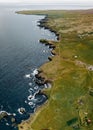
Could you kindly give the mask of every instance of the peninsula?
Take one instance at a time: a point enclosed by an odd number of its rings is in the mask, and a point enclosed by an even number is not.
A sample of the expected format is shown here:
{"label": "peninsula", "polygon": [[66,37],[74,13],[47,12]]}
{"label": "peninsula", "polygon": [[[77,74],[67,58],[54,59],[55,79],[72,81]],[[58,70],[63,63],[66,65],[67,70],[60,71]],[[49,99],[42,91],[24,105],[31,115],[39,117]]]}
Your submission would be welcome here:
{"label": "peninsula", "polygon": [[[55,10],[29,11],[31,10],[26,11],[22,11],[16,12],[20,14],[33,15],[45,15],[45,19],[41,20],[40,25],[40,27],[43,27],[49,29],[57,34],[58,38],[58,41],[48,41],[51,42],[55,46],[52,51],[52,52],[56,55],[52,57],[51,62],[48,62],[41,66],[40,69],[42,71],[41,76],[45,77],[47,80],[51,81],[52,85],[52,87],[47,89],[42,90],[47,94],[48,98],[47,102],[42,106],[32,115],[30,119],[26,121],[21,123],[19,126],[19,130],[93,130],[93,10],[91,9],[89,10]],[[41,41],[46,43],[47,42],[46,38],[45,40],[41,40]]]}

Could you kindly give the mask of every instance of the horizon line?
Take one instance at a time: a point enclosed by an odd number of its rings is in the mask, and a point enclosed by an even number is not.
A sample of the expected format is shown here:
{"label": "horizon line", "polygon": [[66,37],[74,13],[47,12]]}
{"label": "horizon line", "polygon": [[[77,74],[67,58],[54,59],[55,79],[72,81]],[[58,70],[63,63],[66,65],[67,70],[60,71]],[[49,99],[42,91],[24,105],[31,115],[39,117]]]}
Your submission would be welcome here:
{"label": "horizon line", "polygon": [[0,2],[0,4],[22,4],[29,5],[27,4],[32,5],[47,5],[45,4],[50,5],[78,5],[87,6],[85,5],[89,6],[93,6],[93,3],[91,4],[84,3],[86,4],[80,3],[35,3],[27,2],[29,3],[25,2],[24,3],[22,2]]}

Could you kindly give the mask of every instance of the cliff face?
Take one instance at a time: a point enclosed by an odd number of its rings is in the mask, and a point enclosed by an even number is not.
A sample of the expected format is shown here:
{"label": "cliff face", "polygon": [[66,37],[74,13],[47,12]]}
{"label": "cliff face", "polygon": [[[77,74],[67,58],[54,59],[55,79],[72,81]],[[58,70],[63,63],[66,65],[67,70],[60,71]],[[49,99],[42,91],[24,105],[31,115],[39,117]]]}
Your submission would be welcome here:
{"label": "cliff face", "polygon": [[48,20],[44,21],[43,26],[44,26],[55,32],[59,35],[59,41],[51,43],[56,47],[54,48],[55,55],[52,59],[52,61],[47,63],[40,67],[40,70],[42,70],[42,76],[44,77],[50,81],[52,81],[52,87],[47,89],[43,90],[48,96],[48,102],[38,110],[37,111],[33,116],[33,117],[19,125],[19,129],[26,130],[67,130],[67,129],[71,130],[75,129],[84,130],[92,130],[93,128],[93,123],[92,125],[93,117],[92,110],[93,95],[91,94],[93,89],[93,68],[92,70],[93,62],[93,10],[77,11],[57,11],[53,10],[55,11],[24,11],[19,13],[30,14],[47,14],[47,19]]}

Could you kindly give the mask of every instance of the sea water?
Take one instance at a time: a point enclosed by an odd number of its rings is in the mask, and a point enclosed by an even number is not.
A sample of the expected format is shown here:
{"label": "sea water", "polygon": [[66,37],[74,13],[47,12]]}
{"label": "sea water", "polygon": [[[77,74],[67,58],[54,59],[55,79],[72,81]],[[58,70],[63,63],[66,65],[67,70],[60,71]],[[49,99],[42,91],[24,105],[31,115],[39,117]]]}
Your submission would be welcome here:
{"label": "sea water", "polygon": [[56,37],[54,33],[52,33],[48,30],[44,30],[44,29],[37,26],[39,24],[38,21],[39,21],[45,17],[46,16],[27,15],[23,15],[17,14],[14,12],[19,10],[16,7],[15,9],[11,8],[2,7],[1,9],[0,7],[0,114],[5,113],[9,116],[0,120],[0,130],[11,130],[17,129],[17,124],[18,124],[23,120],[28,119],[31,113],[35,112],[36,108],[42,104],[47,100],[47,97],[43,94],[38,92],[44,87],[43,85],[39,86],[35,82],[35,74],[38,74],[38,70],[37,70],[43,63],[48,62],[48,56],[52,55],[51,54],[51,51],[50,51],[48,46],[43,45],[38,41],[43,38],[46,39],[56,40]]}

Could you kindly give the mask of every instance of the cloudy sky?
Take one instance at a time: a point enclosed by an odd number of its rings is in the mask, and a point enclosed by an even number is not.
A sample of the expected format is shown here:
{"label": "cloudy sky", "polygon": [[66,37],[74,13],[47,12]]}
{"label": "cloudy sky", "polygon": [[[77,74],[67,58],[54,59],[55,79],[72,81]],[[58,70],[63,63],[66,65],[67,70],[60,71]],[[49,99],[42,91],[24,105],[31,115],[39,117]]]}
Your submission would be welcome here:
{"label": "cloudy sky", "polygon": [[38,4],[39,3],[43,3],[41,4],[46,3],[58,3],[61,4],[59,3],[64,4],[85,4],[83,5],[87,4],[91,5],[92,4],[93,6],[93,0],[0,0],[0,3],[33,3],[31,4],[35,3]]}

